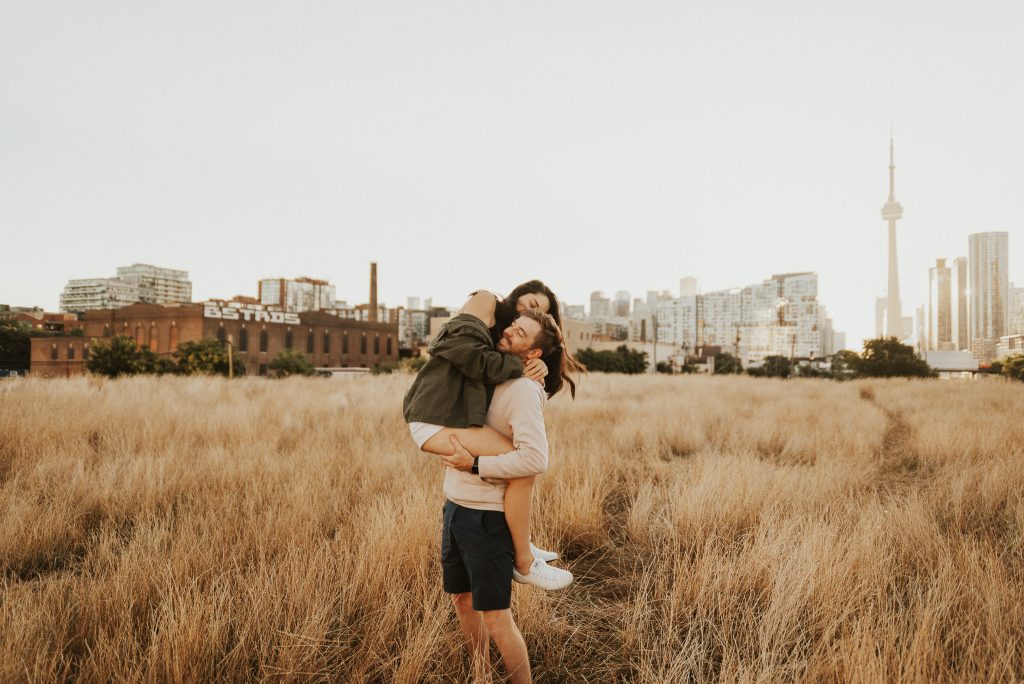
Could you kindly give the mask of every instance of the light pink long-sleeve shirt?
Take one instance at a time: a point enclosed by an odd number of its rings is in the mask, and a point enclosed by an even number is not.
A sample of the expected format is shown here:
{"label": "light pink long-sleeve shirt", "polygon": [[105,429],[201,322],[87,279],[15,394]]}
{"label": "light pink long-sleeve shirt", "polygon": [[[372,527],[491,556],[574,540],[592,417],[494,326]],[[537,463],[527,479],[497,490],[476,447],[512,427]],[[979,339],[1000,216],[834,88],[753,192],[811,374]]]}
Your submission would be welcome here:
{"label": "light pink long-sleeve shirt", "polygon": [[534,380],[519,378],[504,382],[496,387],[486,418],[486,424],[511,439],[515,449],[502,455],[481,457],[479,461],[480,476],[446,467],[444,491],[447,498],[458,505],[474,509],[504,511],[503,501],[508,479],[526,477],[546,472],[548,465],[548,448],[543,413],[547,398],[542,385]]}

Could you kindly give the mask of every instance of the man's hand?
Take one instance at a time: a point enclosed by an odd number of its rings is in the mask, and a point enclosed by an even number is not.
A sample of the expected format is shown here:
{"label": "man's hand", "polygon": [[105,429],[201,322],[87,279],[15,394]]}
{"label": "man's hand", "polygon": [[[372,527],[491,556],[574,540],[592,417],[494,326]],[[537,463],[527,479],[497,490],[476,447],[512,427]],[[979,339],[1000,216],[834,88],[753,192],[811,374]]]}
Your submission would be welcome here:
{"label": "man's hand", "polygon": [[524,377],[537,381],[543,385],[544,379],[548,374],[548,369],[545,363],[539,358],[535,358],[528,361],[524,364]]}
{"label": "man's hand", "polygon": [[455,435],[451,435],[450,439],[455,452],[452,456],[442,455],[441,457],[447,467],[462,471],[470,471],[473,464],[474,456],[467,451]]}

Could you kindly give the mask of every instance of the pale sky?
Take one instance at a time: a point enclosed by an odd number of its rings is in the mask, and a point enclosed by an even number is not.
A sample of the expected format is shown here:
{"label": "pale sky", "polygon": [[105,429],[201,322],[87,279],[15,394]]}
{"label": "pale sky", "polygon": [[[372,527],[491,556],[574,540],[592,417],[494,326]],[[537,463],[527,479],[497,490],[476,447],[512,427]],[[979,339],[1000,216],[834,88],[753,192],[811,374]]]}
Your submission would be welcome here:
{"label": "pale sky", "polygon": [[1011,280],[1024,286],[1024,39],[1024,3],[1016,2],[483,2],[62,2],[0,0],[0,303],[57,309],[60,291],[69,278],[114,276],[117,266],[140,262],[189,270],[195,299],[255,293],[258,278],[310,276],[328,279],[351,304],[367,300],[368,261],[379,262],[381,301],[400,306],[410,294],[453,305],[477,287],[506,291],[523,280],[541,277],[568,303],[587,303],[591,291],[677,290],[680,276],[695,275],[703,292],[757,282],[775,273],[810,270],[820,275],[820,299],[853,346],[874,334],[874,300],[886,287],[886,226],[879,214],[886,197],[890,119],[895,125],[901,290],[906,315],[926,300],[927,268],[938,257],[966,256],[969,232],[1009,231]]}

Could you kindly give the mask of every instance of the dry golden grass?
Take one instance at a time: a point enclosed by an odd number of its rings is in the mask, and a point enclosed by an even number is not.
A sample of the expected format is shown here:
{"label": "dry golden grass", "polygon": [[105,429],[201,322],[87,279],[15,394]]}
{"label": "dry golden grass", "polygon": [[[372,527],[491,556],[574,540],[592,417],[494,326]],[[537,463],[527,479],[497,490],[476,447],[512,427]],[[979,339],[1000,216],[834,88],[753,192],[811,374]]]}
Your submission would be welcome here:
{"label": "dry golden grass", "polygon": [[[539,681],[1020,681],[1024,670],[1024,387],[1005,383],[769,381],[746,378],[596,376],[585,379],[577,402],[560,396],[547,409],[553,468],[538,481],[535,537],[561,552],[579,580],[557,595],[516,587],[512,603]],[[138,378],[112,382],[15,380],[0,385],[0,680],[203,681],[215,680],[465,681],[469,673],[454,614],[440,587],[438,557],[442,471],[435,461],[416,452],[400,416],[400,403],[408,375],[345,382]]]}

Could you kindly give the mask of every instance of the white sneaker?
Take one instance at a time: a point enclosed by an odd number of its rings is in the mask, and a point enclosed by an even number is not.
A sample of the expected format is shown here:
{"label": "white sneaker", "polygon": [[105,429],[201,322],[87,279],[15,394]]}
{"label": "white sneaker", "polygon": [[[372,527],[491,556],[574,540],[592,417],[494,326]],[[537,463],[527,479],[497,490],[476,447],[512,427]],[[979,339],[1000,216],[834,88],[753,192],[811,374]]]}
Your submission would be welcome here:
{"label": "white sneaker", "polygon": [[531,542],[530,545],[533,556],[546,562],[550,562],[558,559],[560,555],[556,552],[540,549]]}
{"label": "white sneaker", "polygon": [[529,573],[525,575],[521,574],[513,568],[513,579],[517,582],[532,585],[548,591],[558,590],[567,587],[572,581],[573,575],[568,571],[548,565],[545,561],[536,557],[530,568]]}

